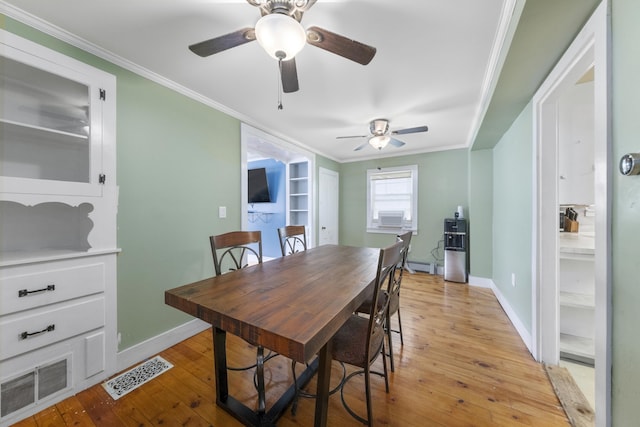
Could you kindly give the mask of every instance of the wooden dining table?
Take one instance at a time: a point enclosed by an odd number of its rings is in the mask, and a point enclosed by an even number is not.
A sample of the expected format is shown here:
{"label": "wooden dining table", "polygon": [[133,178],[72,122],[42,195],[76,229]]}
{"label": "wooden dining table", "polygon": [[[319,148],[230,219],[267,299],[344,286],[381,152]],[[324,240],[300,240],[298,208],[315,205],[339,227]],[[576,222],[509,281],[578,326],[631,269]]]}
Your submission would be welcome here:
{"label": "wooden dining table", "polygon": [[296,391],[293,384],[267,411],[258,412],[231,396],[228,387],[226,351],[226,333],[230,333],[300,363],[313,361],[299,378],[299,382],[305,384],[317,370],[317,393],[314,426],[326,426],[331,366],[331,338],[373,290],[372,283],[375,277],[380,249],[333,245],[324,245],[203,280],[165,291],[165,303],[211,324],[213,328],[214,366],[216,385],[216,403],[245,425],[254,426],[274,425],[294,397]]}

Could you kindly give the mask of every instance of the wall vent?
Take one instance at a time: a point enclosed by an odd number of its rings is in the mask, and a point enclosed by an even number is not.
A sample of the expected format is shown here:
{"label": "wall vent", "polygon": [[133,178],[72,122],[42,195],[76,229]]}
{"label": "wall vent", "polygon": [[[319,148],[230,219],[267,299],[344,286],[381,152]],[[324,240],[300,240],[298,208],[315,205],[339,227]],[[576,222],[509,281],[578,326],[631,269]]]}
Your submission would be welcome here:
{"label": "wall vent", "polygon": [[69,358],[65,359],[42,366],[36,367],[31,371],[5,381],[0,384],[0,418],[3,419],[13,413],[36,404],[40,401],[56,393],[68,388],[69,380]]}

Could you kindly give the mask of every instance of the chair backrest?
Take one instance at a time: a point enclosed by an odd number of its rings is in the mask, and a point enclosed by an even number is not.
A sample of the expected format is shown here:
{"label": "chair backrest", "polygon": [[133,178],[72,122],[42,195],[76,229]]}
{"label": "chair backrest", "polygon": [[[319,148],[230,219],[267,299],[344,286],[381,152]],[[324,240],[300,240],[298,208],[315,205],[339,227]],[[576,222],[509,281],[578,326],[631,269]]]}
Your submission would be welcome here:
{"label": "chair backrest", "polygon": [[284,227],[278,228],[278,232],[282,256],[286,256],[298,252],[307,250],[306,235],[305,225],[290,225]]}
{"label": "chair backrest", "polygon": [[407,260],[412,233],[410,230],[409,232],[397,236],[397,242],[402,243],[401,252],[401,260],[394,274],[394,279],[388,283],[391,285],[387,290],[387,294],[389,295],[389,316],[397,312],[399,308],[399,297],[401,284]]}
{"label": "chair backrest", "polygon": [[262,263],[262,252],[261,231],[236,231],[214,236],[210,236],[210,241],[215,271],[216,275],[221,275],[223,272],[237,270],[248,266],[247,258],[249,254],[253,254],[257,259],[257,263]]}
{"label": "chair backrest", "polygon": [[409,248],[411,241],[412,233],[413,232],[409,231],[405,233],[400,235],[397,235],[397,240],[403,242],[403,246],[402,249],[403,253],[402,262],[403,269],[405,265],[407,260],[409,249]]}
{"label": "chair backrest", "polygon": [[[400,268],[402,257],[402,252],[403,242],[399,241],[394,244],[386,248],[381,249],[380,252],[376,277],[374,284],[372,302],[369,315],[369,331],[367,345],[367,357],[370,362],[374,360],[380,352],[384,339],[386,321],[390,299],[384,297],[384,291],[386,286],[387,292],[392,288],[396,277],[396,270]],[[381,295],[383,295],[382,300],[379,300]]]}

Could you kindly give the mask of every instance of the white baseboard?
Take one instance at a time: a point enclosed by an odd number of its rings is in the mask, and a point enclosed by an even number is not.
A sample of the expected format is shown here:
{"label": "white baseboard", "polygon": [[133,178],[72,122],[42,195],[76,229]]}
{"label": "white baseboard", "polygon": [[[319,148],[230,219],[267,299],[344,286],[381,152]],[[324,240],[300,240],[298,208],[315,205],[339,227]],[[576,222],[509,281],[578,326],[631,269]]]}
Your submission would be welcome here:
{"label": "white baseboard", "polygon": [[507,315],[512,324],[516,329],[526,347],[528,348],[529,352],[533,355],[532,337],[529,331],[524,326],[524,325],[506,299],[495,284],[492,279],[470,276],[469,279],[469,284],[473,286],[488,288],[492,290],[498,301]]}
{"label": "white baseboard", "polygon": [[119,372],[133,366],[182,341],[212,326],[211,325],[199,319],[194,319],[188,322],[126,349],[117,354],[117,372]]}
{"label": "white baseboard", "polygon": [[470,275],[469,278],[469,285],[483,288],[487,288],[492,289],[494,285],[492,280],[487,278],[479,277]]}

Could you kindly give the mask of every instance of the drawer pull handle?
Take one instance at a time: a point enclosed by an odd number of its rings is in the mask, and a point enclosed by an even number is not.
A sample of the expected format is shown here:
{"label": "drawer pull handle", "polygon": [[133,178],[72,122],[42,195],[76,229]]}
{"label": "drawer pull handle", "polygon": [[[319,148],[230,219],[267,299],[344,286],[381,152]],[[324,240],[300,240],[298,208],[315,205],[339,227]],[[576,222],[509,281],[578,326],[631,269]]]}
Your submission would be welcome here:
{"label": "drawer pull handle", "polygon": [[37,293],[50,291],[54,291],[55,290],[55,286],[56,285],[53,284],[49,285],[45,288],[39,289],[38,290],[28,291],[27,289],[19,290],[18,292],[18,296],[20,297],[24,297],[31,294]]}
{"label": "drawer pull handle", "polygon": [[53,324],[48,326],[44,329],[40,331],[30,333],[25,331],[20,334],[19,335],[20,339],[24,340],[32,336],[38,335],[43,333],[50,332],[55,330],[55,324]]}

